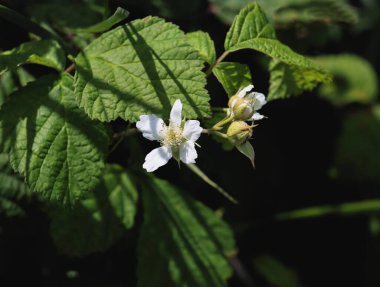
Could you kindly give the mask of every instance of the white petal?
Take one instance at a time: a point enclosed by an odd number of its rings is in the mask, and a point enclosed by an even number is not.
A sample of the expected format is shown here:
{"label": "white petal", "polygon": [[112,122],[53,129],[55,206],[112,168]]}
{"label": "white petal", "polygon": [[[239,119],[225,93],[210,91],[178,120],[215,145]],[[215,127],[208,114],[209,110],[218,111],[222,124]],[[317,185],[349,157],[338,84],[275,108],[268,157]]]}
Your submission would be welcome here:
{"label": "white petal", "polygon": [[257,113],[254,113],[251,119],[251,120],[255,121],[256,120],[260,120],[264,118],[265,116],[262,115],[256,112]]}
{"label": "white petal", "polygon": [[178,99],[177,99],[174,104],[171,110],[170,117],[170,121],[175,124],[179,126],[181,125],[181,120],[182,104],[180,100]]}
{"label": "white petal", "polygon": [[195,163],[195,160],[198,156],[196,151],[195,148],[194,142],[190,141],[188,141],[180,145],[180,160],[186,164]]}
{"label": "white petal", "polygon": [[145,169],[149,172],[153,172],[154,171],[160,167],[166,164],[172,156],[172,153],[170,148],[165,146],[160,147],[153,150],[149,153],[147,155],[145,158],[145,163],[144,161],[143,168]]}
{"label": "white petal", "polygon": [[264,104],[265,106],[266,102],[265,95],[261,93],[256,93],[255,91],[254,95],[255,93],[254,105],[254,109],[257,110],[261,109]]}
{"label": "white petal", "polygon": [[163,120],[154,115],[141,115],[140,117],[140,121],[136,122],[136,127],[142,132],[144,137],[150,140],[160,140],[163,138],[166,125],[165,124]]}
{"label": "white petal", "polygon": [[203,129],[204,128],[200,127],[200,122],[196,120],[187,120],[185,124],[183,130],[183,137],[188,140],[195,142],[197,141],[201,134]]}
{"label": "white petal", "polygon": [[251,84],[247,86],[238,92],[237,96],[241,98],[243,98],[247,93],[251,91],[251,90],[255,87]]}

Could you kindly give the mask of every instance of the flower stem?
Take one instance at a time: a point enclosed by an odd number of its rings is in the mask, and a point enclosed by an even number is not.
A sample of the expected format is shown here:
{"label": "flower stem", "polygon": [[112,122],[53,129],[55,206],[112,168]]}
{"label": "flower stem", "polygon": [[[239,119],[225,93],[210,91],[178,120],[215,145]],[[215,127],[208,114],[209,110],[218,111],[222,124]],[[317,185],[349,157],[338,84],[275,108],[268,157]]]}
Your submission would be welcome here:
{"label": "flower stem", "polygon": [[218,58],[214,64],[210,66],[206,72],[206,76],[208,77],[212,72],[213,68],[219,63],[223,61],[225,57],[229,54],[229,51],[224,51],[222,55]]}
{"label": "flower stem", "polygon": [[229,116],[227,116],[217,123],[210,129],[212,130],[219,130],[226,124],[230,123],[233,119],[232,117],[228,115]]}
{"label": "flower stem", "polygon": [[203,171],[199,169],[199,167],[194,164],[187,164],[186,166],[193,172],[209,185],[215,189],[226,198],[230,201],[235,204],[238,204],[238,201],[230,195],[221,187],[207,176]]}
{"label": "flower stem", "polygon": [[70,73],[75,69],[75,65],[73,62],[71,65],[67,67],[64,71],[66,73]]}

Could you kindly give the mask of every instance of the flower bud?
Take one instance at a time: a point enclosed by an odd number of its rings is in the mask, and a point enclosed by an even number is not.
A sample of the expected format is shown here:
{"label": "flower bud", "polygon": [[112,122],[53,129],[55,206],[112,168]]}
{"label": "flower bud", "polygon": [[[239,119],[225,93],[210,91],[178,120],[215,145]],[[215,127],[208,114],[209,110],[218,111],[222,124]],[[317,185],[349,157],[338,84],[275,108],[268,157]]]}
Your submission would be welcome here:
{"label": "flower bud", "polygon": [[227,130],[227,135],[234,145],[240,145],[247,141],[252,135],[253,131],[252,130],[252,126],[248,125],[246,122],[242,121],[235,121],[230,124],[230,125]]}

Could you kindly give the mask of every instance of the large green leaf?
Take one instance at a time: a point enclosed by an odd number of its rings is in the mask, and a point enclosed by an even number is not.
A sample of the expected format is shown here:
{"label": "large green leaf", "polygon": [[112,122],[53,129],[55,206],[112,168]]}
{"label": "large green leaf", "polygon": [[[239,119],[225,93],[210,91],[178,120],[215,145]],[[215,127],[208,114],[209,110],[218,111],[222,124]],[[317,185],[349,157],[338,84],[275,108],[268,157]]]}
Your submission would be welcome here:
{"label": "large green leaf", "polygon": [[281,87],[289,83],[287,79],[282,79],[282,77],[289,78],[289,72],[295,77],[294,81],[301,90],[309,90],[314,88],[318,83],[327,82],[330,78],[317,64],[305,57],[293,51],[293,50],[276,39],[275,31],[273,27],[268,21],[265,15],[257,3],[253,3],[244,8],[236,17],[225,39],[225,47],[226,51],[231,52],[243,49],[252,49],[264,53],[277,61],[275,63],[280,62],[290,67],[277,66],[280,64],[271,66],[273,72],[274,67],[281,70],[276,70],[276,88],[272,87],[272,91],[277,91],[281,90],[282,95],[272,95],[272,98],[278,98],[286,96],[284,90],[294,91],[293,87]]}
{"label": "large green leaf", "polygon": [[250,70],[247,65],[233,62],[221,62],[216,65],[213,69],[214,74],[218,80],[222,85],[226,91],[229,97],[235,95],[239,90],[239,89],[243,88],[252,83],[252,78]]}
{"label": "large green leaf", "polygon": [[47,199],[67,204],[72,204],[86,192],[91,190],[95,187],[104,164],[103,160],[108,144],[108,135],[104,125],[90,120],[76,105],[72,89],[73,81],[71,75],[65,74],[60,77],[50,76],[43,77],[21,89],[11,96],[9,100],[2,106],[0,114],[0,146],[5,150],[10,149],[10,157],[13,168],[25,176],[28,184],[32,191],[38,192]]}
{"label": "large green leaf", "polygon": [[75,92],[78,102],[90,117],[105,121],[110,121],[120,117],[126,120],[137,121],[142,114],[155,114],[159,116],[168,117],[172,105],[176,99],[180,99],[184,105],[183,115],[188,118],[194,118],[208,116],[210,112],[208,92],[204,89],[206,83],[205,76],[201,71],[203,67],[203,61],[196,51],[188,43],[185,34],[174,25],[156,17],[148,17],[143,19],[139,19],[104,34],[89,45],[76,58]]}
{"label": "large green leaf", "polygon": [[150,178],[150,187],[145,189],[143,194],[144,212],[144,222],[141,228],[138,250],[139,254],[138,273],[138,287],[184,286],[199,287],[227,286],[225,281],[231,276],[232,270],[226,257],[234,252],[234,240],[230,228],[214,213],[204,205],[192,199],[173,187],[169,183],[158,179]]}
{"label": "large green leaf", "polygon": [[120,166],[112,165],[107,167],[99,183],[93,192],[90,193],[88,198],[82,200],[72,209],[55,208],[51,210],[50,214],[52,218],[51,225],[51,234],[56,245],[60,252],[70,256],[84,256],[96,252],[104,251],[111,246],[125,234],[126,229],[131,228],[133,225],[137,207],[137,191],[129,174],[124,171]]}
{"label": "large green leaf", "polygon": [[10,168],[8,155],[0,152],[0,215],[4,214],[7,216],[14,216],[21,215],[24,213],[23,209],[19,206],[18,201],[22,199],[30,199],[30,193],[27,187],[20,177],[14,174]]}
{"label": "large green leaf", "polygon": [[43,40],[39,41],[27,42],[22,44],[18,47],[11,50],[2,52],[0,55],[0,74],[4,72],[9,69],[12,70],[23,64],[28,63],[43,65],[55,69],[59,71],[63,70],[65,66],[65,56],[63,50],[57,42],[53,40]]}
{"label": "large green leaf", "polygon": [[366,104],[372,103],[376,101],[378,93],[378,83],[376,73],[374,69],[369,62],[359,56],[347,54],[322,56],[313,59],[331,73],[334,77],[334,81],[330,83],[321,86],[318,92],[319,94],[330,101],[334,104],[339,106],[355,102]]}
{"label": "large green leaf", "polygon": [[212,65],[215,63],[216,57],[216,53],[214,43],[210,36],[207,32],[199,31],[194,31],[196,32],[187,33],[186,35],[191,46],[192,46],[197,50],[200,55],[208,64]]}

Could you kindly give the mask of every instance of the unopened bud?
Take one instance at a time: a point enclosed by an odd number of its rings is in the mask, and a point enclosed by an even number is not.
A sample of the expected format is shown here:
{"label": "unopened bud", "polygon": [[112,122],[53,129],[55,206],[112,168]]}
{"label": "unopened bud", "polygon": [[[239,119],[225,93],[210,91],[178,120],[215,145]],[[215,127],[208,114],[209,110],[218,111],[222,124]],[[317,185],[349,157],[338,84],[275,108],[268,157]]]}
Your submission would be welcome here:
{"label": "unopened bud", "polygon": [[245,121],[251,119],[254,113],[255,112],[253,108],[251,99],[243,98],[239,97],[235,95],[235,96],[231,97],[228,104],[230,108],[230,112],[234,119],[235,120],[241,121]]}
{"label": "unopened bud", "polygon": [[240,145],[247,141],[252,135],[253,131],[252,130],[252,126],[248,125],[246,122],[242,121],[235,121],[230,124],[230,125],[227,130],[227,135],[232,142],[236,145]]}

